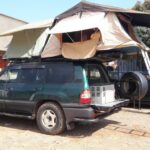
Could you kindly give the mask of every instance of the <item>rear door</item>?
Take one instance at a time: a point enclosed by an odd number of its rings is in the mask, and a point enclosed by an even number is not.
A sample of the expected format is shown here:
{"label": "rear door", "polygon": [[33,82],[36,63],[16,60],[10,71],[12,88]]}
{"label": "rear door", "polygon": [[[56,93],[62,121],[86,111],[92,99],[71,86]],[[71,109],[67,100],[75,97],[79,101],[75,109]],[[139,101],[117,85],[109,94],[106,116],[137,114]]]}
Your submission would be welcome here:
{"label": "rear door", "polygon": [[90,64],[92,65],[88,65],[88,75],[89,85],[92,92],[92,101],[93,99],[92,103],[95,104],[104,104],[115,101],[115,91],[114,84],[113,84],[109,81],[108,76],[106,73],[106,72],[102,66],[100,65],[94,64]]}

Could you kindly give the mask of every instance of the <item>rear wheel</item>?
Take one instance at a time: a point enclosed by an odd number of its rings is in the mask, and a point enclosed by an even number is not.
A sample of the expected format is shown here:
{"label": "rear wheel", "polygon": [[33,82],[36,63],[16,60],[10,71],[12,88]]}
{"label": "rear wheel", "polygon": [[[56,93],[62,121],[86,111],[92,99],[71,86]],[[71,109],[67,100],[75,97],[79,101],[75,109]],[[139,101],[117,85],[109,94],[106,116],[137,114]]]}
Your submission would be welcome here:
{"label": "rear wheel", "polygon": [[64,114],[62,110],[59,105],[56,104],[52,102],[48,102],[50,103],[46,103],[40,106],[38,110],[36,119],[37,123],[37,124],[39,128],[43,133],[50,134],[54,135],[59,134],[63,132],[65,128],[65,119]]}

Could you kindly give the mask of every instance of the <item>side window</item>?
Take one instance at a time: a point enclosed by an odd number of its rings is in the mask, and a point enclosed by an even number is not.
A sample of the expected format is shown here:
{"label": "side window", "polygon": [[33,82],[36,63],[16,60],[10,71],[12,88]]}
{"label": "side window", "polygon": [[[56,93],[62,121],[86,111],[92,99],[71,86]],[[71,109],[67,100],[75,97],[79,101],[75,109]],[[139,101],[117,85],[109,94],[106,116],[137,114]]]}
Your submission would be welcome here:
{"label": "side window", "polygon": [[89,83],[107,83],[107,79],[104,73],[102,68],[100,66],[94,65],[90,65],[89,68],[89,74],[88,72],[89,76],[88,74],[89,78],[88,76],[89,80]]}
{"label": "side window", "polygon": [[36,82],[36,76],[37,70],[34,68],[25,68],[21,69],[21,71],[19,81],[23,83],[32,83]]}
{"label": "side window", "polygon": [[7,71],[4,71],[0,76],[0,83],[4,83],[4,82],[8,81],[8,75]]}
{"label": "side window", "polygon": [[19,74],[19,71],[21,70],[17,69],[10,69],[9,71],[8,69],[8,74],[9,82],[17,82]]}
{"label": "side window", "polygon": [[72,63],[68,64],[70,63],[65,64],[64,62],[64,64],[56,63],[57,64],[52,64],[48,65],[47,72],[48,70],[47,77],[47,81],[48,83],[61,84],[65,83],[72,82],[74,77],[74,71]]}

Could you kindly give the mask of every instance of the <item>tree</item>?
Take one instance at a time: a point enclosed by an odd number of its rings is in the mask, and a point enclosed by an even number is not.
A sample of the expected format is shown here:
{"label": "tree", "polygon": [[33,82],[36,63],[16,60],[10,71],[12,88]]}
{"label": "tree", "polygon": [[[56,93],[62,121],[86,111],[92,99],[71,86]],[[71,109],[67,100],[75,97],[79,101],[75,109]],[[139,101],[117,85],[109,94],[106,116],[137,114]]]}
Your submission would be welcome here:
{"label": "tree", "polygon": [[[135,27],[135,30],[138,35],[145,44],[149,47],[150,47],[150,28],[144,27]],[[139,1],[137,2],[133,8],[133,9],[138,11],[149,12],[150,14],[150,0],[146,0],[142,3]]]}
{"label": "tree", "polygon": [[137,2],[133,8],[135,10],[140,11],[144,11],[144,9],[141,2],[139,1],[137,1]]}

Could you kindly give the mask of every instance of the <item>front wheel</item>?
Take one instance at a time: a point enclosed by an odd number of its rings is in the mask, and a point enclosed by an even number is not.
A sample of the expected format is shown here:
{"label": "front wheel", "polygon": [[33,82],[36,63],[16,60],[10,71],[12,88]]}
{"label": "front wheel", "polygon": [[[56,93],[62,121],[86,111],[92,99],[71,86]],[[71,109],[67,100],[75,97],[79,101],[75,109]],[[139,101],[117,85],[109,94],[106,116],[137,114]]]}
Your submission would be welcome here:
{"label": "front wheel", "polygon": [[59,105],[55,104],[57,103],[50,102],[48,103],[46,103],[40,106],[38,110],[36,119],[37,123],[38,126],[40,130],[44,133],[54,135],[59,134],[63,132],[65,128],[65,119],[64,114],[62,110]]}

